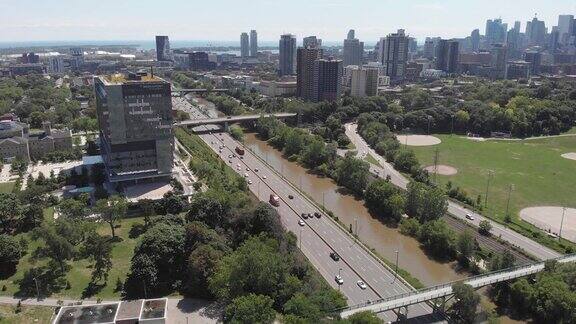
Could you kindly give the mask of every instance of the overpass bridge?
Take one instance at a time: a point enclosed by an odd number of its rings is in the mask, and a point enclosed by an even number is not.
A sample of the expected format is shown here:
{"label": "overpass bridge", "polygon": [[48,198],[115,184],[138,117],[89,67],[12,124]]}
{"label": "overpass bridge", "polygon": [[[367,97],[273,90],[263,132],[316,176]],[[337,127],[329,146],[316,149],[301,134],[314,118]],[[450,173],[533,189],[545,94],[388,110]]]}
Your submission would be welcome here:
{"label": "overpass bridge", "polygon": [[205,125],[223,124],[225,129],[227,129],[230,123],[236,123],[248,121],[252,121],[257,120],[262,117],[274,117],[280,119],[285,119],[291,117],[297,116],[297,113],[273,113],[271,114],[258,114],[248,115],[232,116],[217,118],[196,119],[183,121],[175,123],[174,125],[177,126],[195,127]]}
{"label": "overpass bridge", "polygon": [[[413,291],[353,306],[340,310],[340,317],[346,318],[356,313],[364,311],[372,311],[378,313],[392,310],[396,310],[400,313],[407,312],[408,306],[424,302],[428,302],[439,299],[440,303],[433,303],[434,310],[443,310],[446,305],[447,297],[453,296],[452,285],[459,282],[469,285],[476,289],[489,285],[522,277],[537,273],[543,271],[545,266],[546,261],[539,262],[510,268],[453,282],[443,284],[415,291]],[[576,253],[552,259],[560,263],[576,262]]]}
{"label": "overpass bridge", "polygon": [[188,94],[193,93],[201,93],[214,92],[219,93],[228,91],[228,89],[218,88],[216,89],[184,89],[172,90],[172,96],[175,97],[182,97]]}

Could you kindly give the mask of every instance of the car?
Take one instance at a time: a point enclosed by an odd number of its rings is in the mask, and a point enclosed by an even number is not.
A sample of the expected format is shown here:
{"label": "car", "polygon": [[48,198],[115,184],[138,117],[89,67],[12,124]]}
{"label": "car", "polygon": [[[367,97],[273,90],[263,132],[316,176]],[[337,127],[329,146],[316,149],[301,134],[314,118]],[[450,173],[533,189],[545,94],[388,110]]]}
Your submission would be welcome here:
{"label": "car", "polygon": [[229,160],[229,163],[232,163],[232,160]]}
{"label": "car", "polygon": [[474,220],[474,217],[469,213],[467,213],[465,217],[469,220]]}
{"label": "car", "polygon": [[249,183],[247,184],[252,184],[252,180],[249,179],[247,182]]}
{"label": "car", "polygon": [[312,219],[313,217],[314,216],[310,213],[307,214],[308,218]]}
{"label": "car", "polygon": [[240,156],[240,159],[243,160],[245,158],[242,156]]}
{"label": "car", "polygon": [[295,197],[292,195],[288,195],[289,200],[290,199],[293,199]]}
{"label": "car", "polygon": [[228,155],[228,158],[231,159],[232,157],[232,155]]}
{"label": "car", "polygon": [[331,252],[330,255],[330,256],[334,261],[338,261],[340,260],[340,256],[335,252]]}
{"label": "car", "polygon": [[301,218],[298,222],[299,225],[301,226],[305,226],[305,223]]}
{"label": "car", "polygon": [[241,167],[239,163],[236,165],[238,169],[239,168]]}
{"label": "car", "polygon": [[234,154],[231,155],[233,156],[231,157],[236,158],[236,155]]}
{"label": "car", "polygon": [[246,171],[250,171],[249,167],[246,167]]}
{"label": "car", "polygon": [[264,179],[268,179],[267,178],[265,175],[261,177]]}
{"label": "car", "polygon": [[254,172],[258,172],[259,171],[256,167],[254,170]]}
{"label": "car", "polygon": [[343,282],[343,278],[339,275],[336,275],[335,278],[335,280],[338,285],[342,285],[344,281]]}
{"label": "car", "polygon": [[318,212],[314,212],[314,216],[317,218],[321,218],[321,214]]}
{"label": "car", "polygon": [[307,217],[307,213],[301,213],[301,217],[305,219],[309,218]]}
{"label": "car", "polygon": [[363,290],[364,290],[368,287],[367,286],[362,280],[358,280],[360,281],[357,281],[357,285]]}
{"label": "car", "polygon": [[249,176],[247,172],[246,174],[245,172],[244,177],[248,178]]}
{"label": "car", "polygon": [[222,150],[220,148],[219,153],[222,153]]}

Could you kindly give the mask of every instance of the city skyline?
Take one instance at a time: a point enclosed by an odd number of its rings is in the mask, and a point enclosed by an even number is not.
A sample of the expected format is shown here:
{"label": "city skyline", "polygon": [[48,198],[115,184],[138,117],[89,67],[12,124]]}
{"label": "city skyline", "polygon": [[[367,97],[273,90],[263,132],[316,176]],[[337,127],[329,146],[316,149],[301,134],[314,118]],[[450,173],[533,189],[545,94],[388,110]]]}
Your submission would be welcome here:
{"label": "city skyline", "polygon": [[[465,37],[478,27],[483,35],[486,19],[500,18],[511,25],[516,20],[522,21],[522,30],[536,12],[539,19],[544,20],[547,26],[558,25],[558,15],[576,13],[576,3],[568,0],[556,0],[554,6],[546,6],[541,1],[529,0],[520,4],[516,1],[498,1],[492,0],[470,3],[463,3],[453,0],[431,2],[422,0],[415,0],[408,3],[393,3],[389,1],[366,0],[358,2],[340,0],[294,1],[293,5],[285,8],[279,3],[257,0],[229,9],[235,4],[230,1],[223,1],[199,5],[178,0],[171,0],[163,5],[164,11],[159,11],[153,2],[129,0],[120,3],[104,0],[88,8],[86,4],[68,0],[60,1],[58,6],[42,1],[31,6],[27,3],[16,3],[0,0],[0,42],[35,41],[54,41],[71,40],[84,41],[145,40],[157,35],[169,35],[172,40],[205,40],[228,41],[237,39],[241,31],[255,29],[259,31],[258,39],[263,43],[277,40],[281,34],[292,33],[299,39],[312,33],[329,42],[344,39],[349,29],[355,29],[357,38],[370,43],[400,28],[405,29],[407,34],[421,41],[428,36],[438,36],[446,38]],[[304,15],[300,13],[323,11],[322,15]]]}

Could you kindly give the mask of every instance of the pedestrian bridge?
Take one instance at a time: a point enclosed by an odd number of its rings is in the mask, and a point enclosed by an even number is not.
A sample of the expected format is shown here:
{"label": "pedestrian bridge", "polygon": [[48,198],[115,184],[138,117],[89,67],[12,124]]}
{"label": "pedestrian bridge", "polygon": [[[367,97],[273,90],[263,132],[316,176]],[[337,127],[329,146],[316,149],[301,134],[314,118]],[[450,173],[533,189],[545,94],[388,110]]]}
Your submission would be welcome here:
{"label": "pedestrian bridge", "polygon": [[262,117],[275,117],[279,119],[283,119],[296,116],[298,115],[295,113],[274,113],[272,114],[244,115],[236,116],[231,116],[219,118],[215,118],[199,119],[189,120],[178,122],[173,125],[178,126],[185,126],[194,127],[203,125],[218,124],[222,124],[226,125],[230,123],[235,123],[247,121],[252,121],[257,120]]}
{"label": "pedestrian bridge", "polygon": [[[459,282],[469,285],[476,289],[489,285],[522,277],[537,273],[543,271],[545,266],[546,261],[519,266],[498,271],[436,286],[423,289],[364,303],[346,308],[340,311],[341,318],[346,318],[356,313],[364,311],[372,311],[377,313],[399,309],[404,309],[408,306],[437,299],[444,299],[453,294],[452,285]],[[559,263],[566,263],[576,261],[576,253],[548,260],[555,260]]]}
{"label": "pedestrian bridge", "polygon": [[181,97],[186,95],[190,93],[198,93],[217,92],[225,92],[229,90],[227,89],[221,89],[218,88],[214,89],[184,89],[172,90],[172,96],[175,97]]}

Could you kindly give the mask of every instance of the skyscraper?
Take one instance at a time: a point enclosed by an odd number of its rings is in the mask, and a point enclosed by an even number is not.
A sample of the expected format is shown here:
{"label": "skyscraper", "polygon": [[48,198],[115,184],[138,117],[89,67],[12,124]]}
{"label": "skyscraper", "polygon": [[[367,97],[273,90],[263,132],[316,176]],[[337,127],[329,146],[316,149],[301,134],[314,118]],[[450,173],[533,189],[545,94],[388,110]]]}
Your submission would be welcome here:
{"label": "skyscraper", "polygon": [[430,60],[434,59],[435,55],[434,50],[435,52],[435,47],[433,39],[429,37],[428,36],[425,40],[423,53],[424,57]]}
{"label": "skyscraper", "polygon": [[508,54],[509,58],[518,59],[521,55],[521,54],[519,50],[520,48],[520,22],[516,20],[514,27],[508,31],[506,40],[506,44],[508,48]]}
{"label": "skyscraper", "polygon": [[349,70],[350,78],[350,95],[354,97],[375,96],[377,93],[379,72],[378,68],[359,66],[349,66],[344,69]]}
{"label": "skyscraper", "polygon": [[574,27],[574,16],[572,15],[559,15],[558,24],[559,43],[563,45],[569,44],[570,40],[570,39],[573,35]]}
{"label": "skyscraper", "polygon": [[452,40],[440,40],[437,46],[436,65],[436,69],[441,70],[447,73],[452,74],[457,72],[458,65],[459,49],[459,45],[458,41]]}
{"label": "skyscraper", "polygon": [[404,30],[400,29],[397,33],[390,34],[385,38],[381,38],[380,41],[379,60],[384,66],[385,74],[393,80],[404,78],[408,56],[408,38],[405,34]]}
{"label": "skyscraper", "polygon": [[342,81],[342,60],[326,59],[315,60],[313,91],[314,101],[334,101],[339,99],[341,93]]}
{"label": "skyscraper", "polygon": [[525,53],[524,54],[524,59],[525,61],[530,63],[530,74],[532,75],[536,75],[540,74],[541,62],[542,54],[536,51],[529,51]]}
{"label": "skyscraper", "polygon": [[355,37],[355,31],[354,29],[350,29],[347,35],[347,39],[354,39]]}
{"label": "skyscraper", "polygon": [[322,40],[318,38],[315,36],[310,36],[303,38],[303,47],[306,48],[311,48],[309,47],[316,48],[320,48],[322,45]]}
{"label": "skyscraper", "polygon": [[281,76],[290,75],[294,74],[295,67],[296,45],[296,37],[291,34],[285,34],[281,36],[279,43],[279,75]]}
{"label": "skyscraper", "polygon": [[257,57],[258,49],[258,41],[257,34],[256,30],[251,30],[250,33],[250,56],[253,57]]}
{"label": "skyscraper", "polygon": [[507,24],[503,24],[501,19],[495,19],[491,20],[487,20],[486,25],[486,32],[485,34],[488,45],[489,46],[493,44],[502,44],[505,42],[507,30]]}
{"label": "skyscraper", "polygon": [[170,83],[150,74],[142,73],[129,73],[128,75],[118,74],[95,78],[95,91],[97,114],[100,131],[101,154],[105,165],[107,176],[110,182],[138,181],[153,178],[170,178],[173,164],[172,104]]}
{"label": "skyscraper", "polygon": [[537,46],[541,46],[545,45],[546,34],[547,32],[544,21],[540,21],[535,16],[531,21],[527,22],[526,31],[526,36],[528,40],[528,45],[532,46],[536,45]]}
{"label": "skyscraper", "polygon": [[169,61],[170,59],[170,48],[169,37],[167,36],[156,36],[156,51],[157,61]]}
{"label": "skyscraper", "polygon": [[364,43],[359,41],[358,39],[354,38],[354,34],[355,34],[354,30],[350,30],[347,35],[347,39],[344,40],[343,49],[343,63],[344,67],[350,65],[361,65],[362,63],[364,48]]}
{"label": "skyscraper", "polygon": [[249,50],[250,49],[249,42],[249,38],[248,34],[244,32],[245,33],[242,33],[240,37],[241,49],[241,56],[242,58],[246,58],[250,55]]}
{"label": "skyscraper", "polygon": [[315,61],[316,61],[322,58],[323,50],[316,47],[305,47],[303,48],[298,48],[297,53],[297,96],[307,101],[315,101],[314,94],[314,81]]}
{"label": "skyscraper", "polygon": [[506,79],[507,50],[506,45],[500,44],[494,44],[491,49],[492,59],[491,64],[492,70],[491,77],[495,79]]}
{"label": "skyscraper", "polygon": [[476,29],[472,31],[471,36],[471,43],[472,51],[475,52],[479,51],[480,45],[480,33],[479,29]]}

